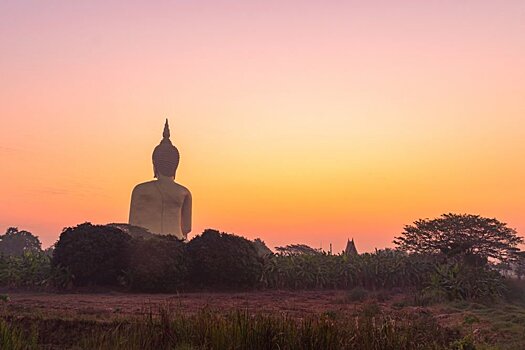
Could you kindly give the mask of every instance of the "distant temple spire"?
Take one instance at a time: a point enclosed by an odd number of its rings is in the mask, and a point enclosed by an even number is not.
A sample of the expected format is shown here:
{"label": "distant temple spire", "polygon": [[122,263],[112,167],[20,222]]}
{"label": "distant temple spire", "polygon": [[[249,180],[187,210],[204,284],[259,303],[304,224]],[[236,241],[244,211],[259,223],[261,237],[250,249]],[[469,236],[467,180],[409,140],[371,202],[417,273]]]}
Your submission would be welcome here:
{"label": "distant temple spire", "polygon": [[349,240],[348,238],[347,245],[345,251],[345,255],[350,256],[355,256],[359,255],[354,242],[354,241],[353,237],[352,240]]}

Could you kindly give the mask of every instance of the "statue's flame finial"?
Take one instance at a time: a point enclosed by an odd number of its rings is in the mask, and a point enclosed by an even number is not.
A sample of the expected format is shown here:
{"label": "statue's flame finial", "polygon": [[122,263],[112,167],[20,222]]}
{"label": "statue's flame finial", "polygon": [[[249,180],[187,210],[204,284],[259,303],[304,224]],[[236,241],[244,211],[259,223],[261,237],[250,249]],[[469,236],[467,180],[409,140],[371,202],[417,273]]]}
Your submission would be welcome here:
{"label": "statue's flame finial", "polygon": [[156,146],[152,155],[153,165],[154,163],[154,171],[155,177],[158,177],[158,173],[167,176],[174,176],[174,175],[179,163],[180,157],[179,151],[177,149],[172,143],[170,139],[170,132],[168,119],[166,119],[163,134],[163,138],[160,142],[158,146]]}
{"label": "statue's flame finial", "polygon": [[163,138],[165,139],[169,139],[170,137],[170,132],[169,125],[167,117],[166,120],[163,133]]}

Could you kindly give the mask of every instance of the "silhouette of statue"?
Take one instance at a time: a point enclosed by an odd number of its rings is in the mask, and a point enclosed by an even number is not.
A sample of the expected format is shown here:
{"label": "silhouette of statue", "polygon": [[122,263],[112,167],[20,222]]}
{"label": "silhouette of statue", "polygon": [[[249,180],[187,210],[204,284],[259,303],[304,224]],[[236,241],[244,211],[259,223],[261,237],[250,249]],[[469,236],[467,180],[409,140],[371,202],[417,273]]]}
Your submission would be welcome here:
{"label": "silhouette of statue", "polygon": [[139,226],[147,229],[153,233],[164,235],[173,235],[182,240],[186,240],[188,235],[191,231],[192,201],[191,193],[188,189],[174,181],[180,158],[179,152],[170,140],[170,132],[168,122],[166,118],[162,141],[154,150],[152,156],[155,180],[139,184],[133,189],[131,201],[129,220],[130,225]]}

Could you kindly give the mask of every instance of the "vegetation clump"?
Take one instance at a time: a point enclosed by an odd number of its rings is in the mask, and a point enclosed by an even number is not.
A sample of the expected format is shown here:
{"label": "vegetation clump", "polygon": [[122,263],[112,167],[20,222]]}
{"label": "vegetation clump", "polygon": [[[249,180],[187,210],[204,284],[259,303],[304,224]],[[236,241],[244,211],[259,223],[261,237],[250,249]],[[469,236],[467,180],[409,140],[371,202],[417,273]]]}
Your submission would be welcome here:
{"label": "vegetation clump", "polygon": [[[160,318],[151,314],[146,322],[137,321],[107,324],[68,344],[82,348],[117,349],[143,349],[145,343],[152,348],[271,348],[292,349],[296,348],[429,349],[474,349],[482,343],[474,329],[483,324],[486,317],[484,307],[469,310],[473,315],[463,318],[464,327],[471,327],[471,333],[461,339],[458,333],[448,333],[428,319],[392,318],[381,294],[393,295],[397,291],[402,291],[407,299],[391,304],[398,309],[408,306],[407,300],[414,299],[409,305],[428,306],[437,302],[466,305],[473,300],[480,305],[507,300],[525,302],[525,286],[521,280],[525,264],[524,254],[516,246],[523,241],[515,232],[496,220],[476,216],[448,214],[433,220],[421,220],[406,228],[402,236],[396,239],[397,249],[387,249],[361,254],[333,254],[313,249],[302,244],[281,247],[272,253],[261,240],[254,242],[235,235],[209,230],[185,244],[170,236],[158,236],[141,229],[122,224],[94,225],[87,223],[64,229],[50,256],[41,250],[39,240],[29,232],[9,228],[0,243],[0,287],[37,289],[44,288],[69,288],[73,286],[108,286],[143,292],[173,292],[191,290],[293,289],[297,290],[338,289],[347,290],[342,303],[362,303],[350,319],[331,310],[312,318],[291,321],[285,317],[238,312],[225,315],[204,310],[197,315],[177,315],[160,311]],[[26,339],[36,348],[35,336],[26,334],[11,321],[0,323],[0,348],[27,348]],[[521,311],[509,316],[505,310],[501,322],[505,331],[513,331],[513,325],[524,323]],[[37,328],[46,330],[48,325],[40,324]],[[524,341],[521,336],[515,343],[521,345]],[[3,300],[6,307],[10,304],[7,297]]]}
{"label": "vegetation clump", "polygon": [[347,296],[347,300],[351,302],[360,302],[365,300],[369,294],[367,290],[361,287],[355,287],[357,288],[353,288],[348,292]]}
{"label": "vegetation clump", "polygon": [[28,232],[10,228],[2,238],[8,237],[4,247],[18,247],[8,251],[22,254],[0,254],[0,286],[19,288],[67,288],[73,286],[116,286],[143,292],[170,292],[205,289],[241,290],[248,289],[288,289],[303,290],[326,289],[345,289],[353,292],[363,290],[375,293],[392,290],[411,291],[421,304],[447,300],[483,300],[492,301],[504,298],[523,300],[523,286],[508,276],[520,277],[524,259],[516,245],[522,241],[516,232],[497,220],[471,215],[447,214],[433,220],[420,220],[406,227],[401,236],[396,238],[397,249],[387,249],[351,256],[343,253],[335,255],[298,244],[281,247],[273,254],[261,240],[250,241],[242,237],[208,229],[185,245],[173,237],[154,235],[143,229],[124,224],[94,225],[87,223],[64,229],[53,251],[52,259],[40,249],[39,239]]}
{"label": "vegetation clump", "polygon": [[406,225],[402,235],[393,240],[401,249],[410,253],[431,254],[441,254],[448,258],[459,257],[472,263],[485,264],[491,259],[505,263],[517,260],[518,245],[523,243],[523,238],[519,237],[516,231],[496,219],[485,218],[478,215],[462,214],[445,214],[438,218],[419,220],[412,225]]}
{"label": "vegetation clump", "polygon": [[21,255],[10,255],[8,256],[0,255],[0,286],[3,286],[13,288],[42,288],[48,286],[53,275],[53,271],[51,265],[50,258],[42,252],[27,252]]}
{"label": "vegetation clump", "polygon": [[346,289],[360,287],[371,289],[418,288],[425,284],[430,272],[434,266],[434,262],[431,258],[418,255],[409,255],[396,250],[386,249],[350,257],[344,254],[334,255],[325,253],[311,254],[274,254],[264,266],[262,282],[266,288],[311,289]]}
{"label": "vegetation clump", "polygon": [[0,235],[0,255],[19,256],[23,255],[25,253],[35,253],[42,252],[40,239],[29,232],[24,230],[20,230],[15,227],[9,227],[4,235]]}
{"label": "vegetation clump", "polygon": [[187,246],[188,257],[190,264],[189,274],[190,280],[196,287],[224,288],[228,289],[239,288],[251,288],[256,287],[260,278],[262,270],[262,261],[253,243],[242,237],[220,232],[215,230],[205,230],[202,235],[196,237],[189,242]]}
{"label": "vegetation clump", "polygon": [[418,254],[434,258],[434,262],[423,292],[433,295],[437,299],[455,300],[460,299],[484,299],[493,300],[503,297],[506,291],[506,284],[500,267],[508,268],[513,265],[519,268],[522,257],[518,247],[523,241],[516,231],[496,219],[485,218],[478,215],[460,214],[445,214],[438,218],[419,220],[412,225],[406,225],[402,235],[393,240],[400,249],[410,254]]}
{"label": "vegetation clump", "polygon": [[13,326],[3,320],[0,320],[0,349],[19,350],[38,349],[36,337],[32,334],[28,338],[28,336],[22,327],[17,326]]}
{"label": "vegetation clump", "polygon": [[474,266],[455,262],[457,263],[445,263],[437,265],[434,272],[430,277],[430,281],[425,290],[434,294],[438,299],[457,300],[478,299],[493,300],[498,299],[503,297],[506,290],[505,281],[503,277],[496,271],[488,268]]}
{"label": "vegetation clump", "polygon": [[126,275],[128,285],[133,290],[144,292],[170,292],[175,291],[184,286],[188,276],[188,264],[186,254],[186,245],[174,237],[168,236],[156,236],[148,238],[134,238],[131,242],[130,247],[129,262]]}
{"label": "vegetation clump", "polygon": [[118,285],[128,264],[128,256],[131,237],[118,228],[109,226],[97,225],[93,225],[89,223],[85,223],[77,226],[64,229],[55,247],[52,260],[53,266],[65,268],[71,272],[74,286],[101,285]]}

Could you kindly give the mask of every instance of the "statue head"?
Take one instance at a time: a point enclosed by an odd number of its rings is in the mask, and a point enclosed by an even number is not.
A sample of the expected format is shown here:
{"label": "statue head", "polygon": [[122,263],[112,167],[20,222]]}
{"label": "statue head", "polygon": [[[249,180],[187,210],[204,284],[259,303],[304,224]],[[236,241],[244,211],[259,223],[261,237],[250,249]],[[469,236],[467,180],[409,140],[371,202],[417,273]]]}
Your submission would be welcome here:
{"label": "statue head", "polygon": [[164,127],[163,138],[159,145],[155,147],[152,156],[153,163],[154,169],[154,175],[156,179],[160,175],[174,177],[179,164],[180,157],[178,149],[173,145],[170,139],[170,132],[167,118]]}

